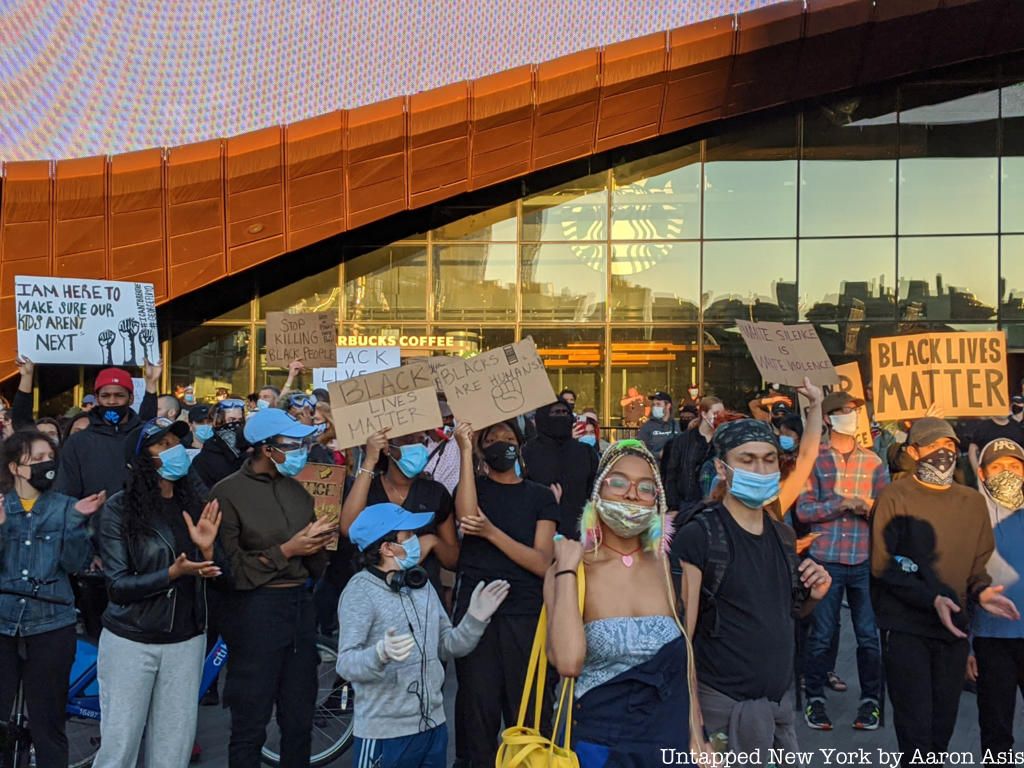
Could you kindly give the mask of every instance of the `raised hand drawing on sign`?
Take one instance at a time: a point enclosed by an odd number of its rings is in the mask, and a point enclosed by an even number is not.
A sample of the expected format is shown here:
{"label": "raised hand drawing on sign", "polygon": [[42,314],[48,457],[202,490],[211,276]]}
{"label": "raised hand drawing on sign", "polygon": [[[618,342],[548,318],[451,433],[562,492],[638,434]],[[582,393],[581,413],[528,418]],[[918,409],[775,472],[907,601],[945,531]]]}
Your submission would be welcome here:
{"label": "raised hand drawing on sign", "polygon": [[136,366],[136,338],[141,327],[139,321],[133,318],[120,321],[118,329],[124,341],[127,342],[127,350],[124,362],[125,365]]}
{"label": "raised hand drawing on sign", "polygon": [[117,335],[113,330],[108,329],[101,332],[98,337],[98,341],[104,353],[104,365],[113,366],[112,353],[112,348]]}
{"label": "raised hand drawing on sign", "polygon": [[143,349],[143,359],[146,360],[154,359],[155,356],[152,354],[151,349],[154,345],[155,339],[155,335],[152,328],[148,327],[142,329],[139,335],[139,339]]}
{"label": "raised hand drawing on sign", "polygon": [[525,401],[521,382],[515,378],[511,378],[494,385],[491,390],[491,396],[493,397],[495,406],[503,413],[510,413],[514,412],[522,406]]}

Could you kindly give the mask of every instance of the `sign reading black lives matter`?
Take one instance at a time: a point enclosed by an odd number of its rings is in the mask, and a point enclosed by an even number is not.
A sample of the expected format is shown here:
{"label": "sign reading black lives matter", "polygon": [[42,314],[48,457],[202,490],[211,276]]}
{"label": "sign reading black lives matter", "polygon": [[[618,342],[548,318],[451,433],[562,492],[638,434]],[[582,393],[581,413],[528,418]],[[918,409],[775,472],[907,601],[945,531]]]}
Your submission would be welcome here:
{"label": "sign reading black lives matter", "polygon": [[490,350],[470,358],[454,358],[434,370],[434,375],[441,381],[447,401],[459,422],[469,422],[477,430],[517,416],[553,402],[556,398],[542,360],[531,336],[519,342]]}
{"label": "sign reading black lives matter", "polygon": [[805,377],[818,386],[839,384],[839,378],[812,324],[800,324],[788,325],[770,322],[753,322],[737,320],[737,326],[761,374],[766,381],[793,386],[801,386]]}
{"label": "sign reading black lives matter", "polygon": [[874,418],[879,421],[917,418],[925,415],[930,405],[935,404],[946,417],[971,416],[1006,416],[1009,412],[1005,332],[993,332],[954,332],[910,335],[872,339],[871,347]]}
{"label": "sign reading black lives matter", "polygon": [[135,367],[141,367],[145,361],[159,362],[160,352],[153,285],[145,283],[119,282],[87,279],[32,276],[15,276],[15,293],[18,352],[35,363]]}

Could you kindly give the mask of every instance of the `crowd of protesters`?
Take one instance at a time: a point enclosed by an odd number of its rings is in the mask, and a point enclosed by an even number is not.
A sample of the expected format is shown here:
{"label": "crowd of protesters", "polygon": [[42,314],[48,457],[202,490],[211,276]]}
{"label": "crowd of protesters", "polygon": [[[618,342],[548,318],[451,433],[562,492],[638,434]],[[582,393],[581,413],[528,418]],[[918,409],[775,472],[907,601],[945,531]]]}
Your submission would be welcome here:
{"label": "crowd of protesters", "polygon": [[[551,678],[532,703],[542,733],[551,736],[557,678],[574,680],[573,749],[583,767],[660,764],[663,748],[686,754],[797,748],[796,717],[817,731],[833,730],[827,698],[849,687],[835,672],[844,604],[854,630],[859,690],[853,729],[879,729],[885,679],[896,742],[907,759],[941,755],[949,745],[965,680],[976,686],[982,749],[992,765],[1011,750],[1017,690],[1024,689],[1024,585],[1024,398],[1014,396],[1012,414],[971,424],[952,424],[936,413],[909,423],[873,425],[869,446],[858,422],[870,404],[845,392],[824,393],[809,381],[794,391],[769,390],[737,410],[692,386],[679,404],[665,390],[651,393],[649,416],[634,436],[612,435],[570,389],[531,414],[481,427],[459,421],[441,397],[442,424],[429,432],[393,436],[385,428],[354,449],[339,450],[327,391],[297,389],[303,362],[292,362],[285,385],[199,403],[191,386],[177,396],[160,392],[161,365],[145,363],[145,396],[136,404],[130,372],[104,368],[78,411],[60,420],[33,414],[34,365],[22,358],[14,401],[3,404],[0,530],[0,707],[10,708],[23,689],[39,768],[67,766],[64,709],[78,634],[97,640],[101,722],[98,768],[134,768],[142,750],[147,768],[183,768],[196,753],[195,734],[204,657],[220,635],[231,649],[226,674],[202,701],[230,709],[229,768],[256,767],[276,710],[282,767],[308,766],[318,687],[318,641],[337,645],[337,675],[353,687],[356,766],[443,767],[453,738],[457,767],[494,766],[502,732],[519,718],[538,619],[545,612]],[[310,462],[346,469],[340,517],[319,517],[299,475]],[[458,679],[451,734],[444,716],[447,665]]]}

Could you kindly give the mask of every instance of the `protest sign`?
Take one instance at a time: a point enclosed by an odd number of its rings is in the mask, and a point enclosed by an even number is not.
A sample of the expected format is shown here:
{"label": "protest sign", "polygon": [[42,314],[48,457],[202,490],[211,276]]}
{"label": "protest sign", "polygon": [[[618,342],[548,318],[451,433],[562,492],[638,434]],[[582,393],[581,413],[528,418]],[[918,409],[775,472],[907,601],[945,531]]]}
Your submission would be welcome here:
{"label": "protest sign", "polygon": [[[847,392],[853,397],[863,401],[866,400],[862,380],[858,363],[854,362],[836,366],[836,371],[839,377],[838,391]],[[856,410],[858,415],[856,441],[863,447],[869,449],[873,447],[873,441],[871,433],[871,422],[866,405]]]}
{"label": "protest sign", "polygon": [[542,360],[531,337],[527,337],[519,342],[490,350],[470,358],[453,358],[446,364],[437,368],[436,373],[442,382],[447,401],[459,422],[470,422],[476,430],[517,416],[553,402],[556,398]]}
{"label": "protest sign", "polygon": [[331,381],[342,381],[358,376],[398,367],[401,361],[399,347],[336,347],[336,366],[313,369],[313,388],[326,388]]}
{"label": "protest sign", "polygon": [[132,377],[133,391],[133,401],[131,407],[138,413],[146,392],[146,382],[144,378],[140,378]]}
{"label": "protest sign", "polygon": [[[322,464],[308,463],[299,473],[296,478],[313,498],[316,519],[328,518],[335,522],[340,521],[343,491],[346,472],[344,467]],[[333,551],[337,549],[339,537],[335,536],[325,548]]]}
{"label": "protest sign", "polygon": [[339,449],[364,444],[372,434],[384,428],[390,428],[389,439],[439,427],[442,421],[430,368],[426,364],[418,363],[329,383],[328,387]]}
{"label": "protest sign", "polygon": [[432,356],[424,359],[434,375],[436,391],[440,394],[444,394],[444,388],[443,381],[439,373],[439,369],[447,364],[455,358],[450,356],[438,355],[440,356]]}
{"label": "protest sign", "polygon": [[15,276],[15,300],[18,353],[38,364],[77,364],[105,366],[141,367],[145,361],[159,362],[160,354],[153,285],[146,283],[117,282],[79,278],[62,278],[31,276]]}
{"label": "protest sign", "polygon": [[266,365],[285,367],[294,359],[302,360],[307,368],[315,369],[323,367],[332,368],[336,367],[337,345],[336,312],[291,313],[283,312],[267,312],[266,317]]}
{"label": "protest sign", "polygon": [[946,417],[971,416],[1007,416],[1009,412],[1005,332],[991,332],[949,332],[878,338],[871,341],[872,377],[875,420],[881,421],[918,418],[925,415],[930,405],[936,405]]}
{"label": "protest sign", "polygon": [[780,323],[764,322],[756,323],[737,319],[737,326],[761,374],[766,381],[795,386],[801,386],[805,377],[818,386],[838,384],[838,377],[813,325],[809,324],[784,325]]}

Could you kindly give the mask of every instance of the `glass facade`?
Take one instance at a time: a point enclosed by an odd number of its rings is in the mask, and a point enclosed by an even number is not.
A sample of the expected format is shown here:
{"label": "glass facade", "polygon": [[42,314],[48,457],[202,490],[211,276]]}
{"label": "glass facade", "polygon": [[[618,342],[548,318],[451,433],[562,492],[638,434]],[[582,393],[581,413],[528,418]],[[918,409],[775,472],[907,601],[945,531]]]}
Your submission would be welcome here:
{"label": "glass facade", "polygon": [[342,334],[452,335],[466,354],[531,335],[545,357],[553,385],[575,389],[580,405],[596,407],[605,423],[620,424],[630,395],[664,389],[681,396],[691,384],[741,407],[764,384],[733,326],[735,319],[814,322],[835,362],[866,359],[870,337],[917,329],[1004,327],[1012,348],[1024,349],[1024,64],[1002,60],[757,115],[641,157],[636,149],[605,157],[607,169],[562,182],[523,180],[523,197],[481,205],[459,202],[465,215],[414,236],[388,243],[339,240],[328,269],[281,287],[251,277],[252,302],[219,308],[218,318],[179,333],[174,321],[187,307],[169,310],[169,387],[194,384],[201,399],[221,388],[240,394],[284,379],[285,371],[264,367],[262,317],[270,310],[336,310]]}

